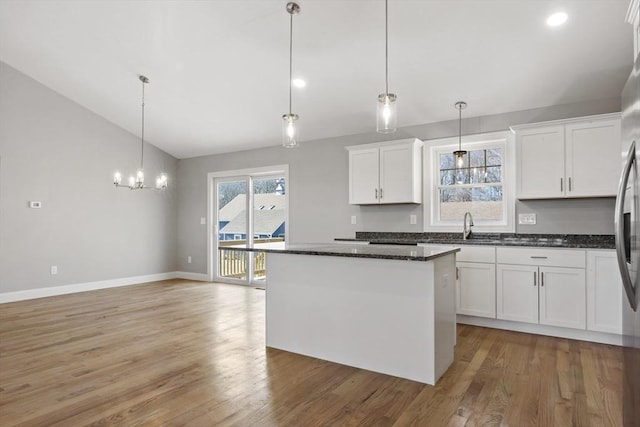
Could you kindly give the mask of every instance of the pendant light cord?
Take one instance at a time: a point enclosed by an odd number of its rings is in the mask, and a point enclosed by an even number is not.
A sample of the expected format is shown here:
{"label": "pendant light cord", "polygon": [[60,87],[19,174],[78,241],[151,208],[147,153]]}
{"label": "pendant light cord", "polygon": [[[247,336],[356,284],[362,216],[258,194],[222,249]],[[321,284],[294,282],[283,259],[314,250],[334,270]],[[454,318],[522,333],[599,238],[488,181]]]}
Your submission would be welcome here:
{"label": "pendant light cord", "polygon": [[142,127],[141,136],[141,162],[140,167],[141,171],[143,169],[144,149],[144,118],[145,102],[144,89],[145,83],[146,82],[142,81],[142,105],[141,103],[142,109],[142,122],[141,129]]}
{"label": "pendant light cord", "polygon": [[385,93],[387,96],[389,92],[388,87],[388,0],[385,0]]}
{"label": "pendant light cord", "polygon": [[292,73],[292,42],[293,20],[293,13],[290,13],[290,47],[289,51],[290,57],[290,65],[289,69],[290,73],[289,86],[289,115],[293,114],[292,113],[292,78],[293,80]]}
{"label": "pendant light cord", "polygon": [[461,151],[461,116],[462,104],[458,106],[459,112],[459,151]]}

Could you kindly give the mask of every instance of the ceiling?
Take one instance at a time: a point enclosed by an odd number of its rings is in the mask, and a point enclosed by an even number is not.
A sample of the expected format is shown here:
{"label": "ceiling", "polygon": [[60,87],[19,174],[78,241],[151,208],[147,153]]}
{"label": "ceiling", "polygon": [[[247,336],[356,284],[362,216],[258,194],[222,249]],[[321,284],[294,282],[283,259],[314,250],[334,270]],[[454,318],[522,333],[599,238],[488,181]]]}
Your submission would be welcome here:
{"label": "ceiling", "polygon": [[[119,1],[1,0],[0,5],[0,60],[127,130],[139,136],[141,84],[137,75],[144,74],[151,80],[146,89],[146,139],[179,159],[281,144],[281,115],[288,112],[288,54],[289,20],[285,0]],[[463,100],[469,104],[463,116],[470,117],[619,96],[632,66],[632,26],[624,22],[629,0],[389,0],[389,91],[398,94],[398,127],[457,119],[456,101]],[[384,2],[380,0],[299,0],[302,12],[294,18],[294,75],[306,79],[307,86],[293,92],[293,112],[300,115],[301,141],[374,131],[376,96],[384,90]],[[545,25],[546,16],[560,9],[570,16],[565,26],[552,28]]]}

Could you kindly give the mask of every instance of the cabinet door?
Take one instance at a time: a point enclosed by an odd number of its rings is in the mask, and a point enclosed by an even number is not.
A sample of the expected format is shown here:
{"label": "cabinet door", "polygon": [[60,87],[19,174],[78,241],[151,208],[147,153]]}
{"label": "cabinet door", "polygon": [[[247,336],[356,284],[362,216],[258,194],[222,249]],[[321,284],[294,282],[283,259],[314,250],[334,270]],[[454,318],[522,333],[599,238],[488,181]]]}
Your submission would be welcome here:
{"label": "cabinet door", "polygon": [[566,195],[570,197],[603,196],[615,196],[620,174],[620,120],[597,121],[590,123],[571,124],[566,126],[566,172],[567,180]]}
{"label": "cabinet door", "polygon": [[495,270],[495,264],[474,263],[464,262],[457,262],[457,313],[461,314],[492,318],[496,318],[495,289],[496,291]]}
{"label": "cabinet door", "polygon": [[497,264],[497,319],[518,321],[532,323],[538,323],[538,266],[533,266]]}
{"label": "cabinet door", "polygon": [[615,251],[587,251],[587,330],[622,334],[622,310],[623,304],[622,285]]}
{"label": "cabinet door", "polygon": [[540,297],[540,311],[539,316],[540,324],[563,327],[585,329],[586,325],[586,294],[585,269],[554,267],[540,267],[539,293]]}
{"label": "cabinet door", "polygon": [[564,157],[565,153],[564,142],[564,126],[549,127],[523,130],[518,132],[517,136],[518,176],[518,198],[555,198],[564,197],[565,184],[564,173],[565,162]]}
{"label": "cabinet door", "polygon": [[403,144],[384,146],[380,147],[380,190],[381,192],[380,203],[421,203],[421,179],[418,166],[421,161],[421,156],[416,152],[414,143]]}
{"label": "cabinet door", "polygon": [[349,202],[352,204],[375,204],[379,203],[378,197],[379,185],[379,148],[367,148],[359,150],[353,150],[349,152]]}

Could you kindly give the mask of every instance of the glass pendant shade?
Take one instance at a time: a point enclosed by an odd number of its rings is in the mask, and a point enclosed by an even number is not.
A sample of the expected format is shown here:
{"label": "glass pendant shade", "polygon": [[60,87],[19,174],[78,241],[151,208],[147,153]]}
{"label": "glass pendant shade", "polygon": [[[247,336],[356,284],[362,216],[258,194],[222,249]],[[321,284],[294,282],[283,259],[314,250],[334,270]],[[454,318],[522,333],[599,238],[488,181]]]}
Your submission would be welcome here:
{"label": "glass pendant shade", "polygon": [[378,96],[377,115],[377,132],[382,133],[392,133],[396,131],[397,113],[397,98],[395,94],[389,93],[383,93]]}
{"label": "glass pendant shade", "polygon": [[298,132],[297,120],[299,118],[297,114],[285,114],[282,116],[283,120],[283,136],[282,145],[286,148],[294,148],[299,146],[298,141],[299,137]]}

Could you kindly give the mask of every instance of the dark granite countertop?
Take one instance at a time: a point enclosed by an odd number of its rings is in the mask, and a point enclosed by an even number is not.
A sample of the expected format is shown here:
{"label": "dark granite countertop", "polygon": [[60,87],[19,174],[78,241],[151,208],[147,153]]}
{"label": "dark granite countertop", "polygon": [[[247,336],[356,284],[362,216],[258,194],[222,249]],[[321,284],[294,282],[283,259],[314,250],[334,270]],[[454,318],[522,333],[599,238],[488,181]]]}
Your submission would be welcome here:
{"label": "dark granite countertop", "polygon": [[387,245],[378,244],[374,245],[368,245],[356,244],[352,245],[346,244],[295,244],[293,245],[288,245],[284,248],[263,247],[259,246],[250,248],[244,247],[225,247],[226,250],[235,250],[255,252],[277,253],[307,255],[346,257],[367,258],[394,260],[419,261],[429,261],[439,257],[459,252],[460,248],[446,248],[439,246],[427,246]]}
{"label": "dark granite countertop", "polygon": [[570,235],[548,234],[524,234],[502,233],[473,233],[469,239],[463,240],[460,233],[412,233],[390,232],[356,232],[356,238],[338,238],[334,240],[343,242],[354,241],[368,242],[372,244],[397,245],[416,245],[420,243],[454,245],[514,246],[533,247],[570,248],[595,249],[615,249],[615,239],[613,235]]}

